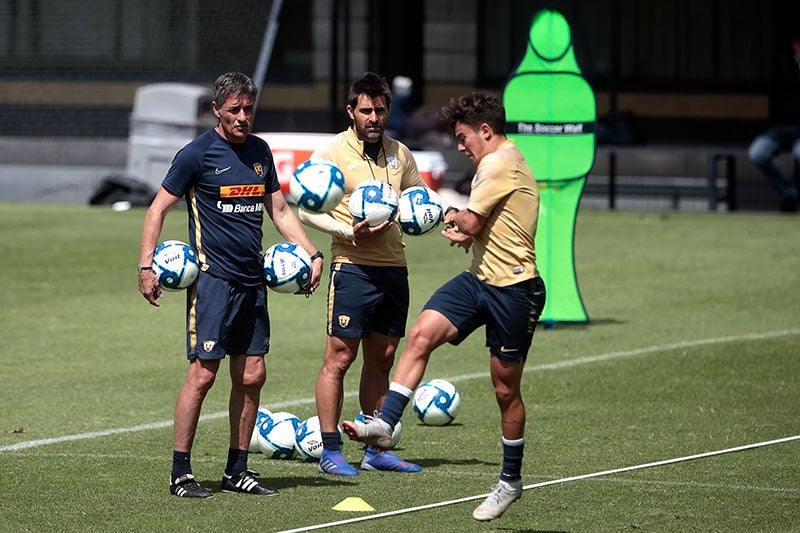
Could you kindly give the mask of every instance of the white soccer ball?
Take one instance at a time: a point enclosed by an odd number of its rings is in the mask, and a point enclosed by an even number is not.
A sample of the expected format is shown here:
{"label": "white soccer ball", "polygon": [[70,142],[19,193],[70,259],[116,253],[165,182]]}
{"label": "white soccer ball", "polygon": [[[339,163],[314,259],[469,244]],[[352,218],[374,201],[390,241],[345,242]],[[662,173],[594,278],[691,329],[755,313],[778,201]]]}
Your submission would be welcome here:
{"label": "white soccer ball", "polygon": [[361,183],[354,188],[349,199],[349,211],[354,220],[358,222],[367,219],[370,226],[375,226],[394,218],[397,212],[399,199],[395,190],[390,184],[379,180],[368,180]]}
{"label": "white soccer ball", "polygon": [[[391,438],[390,448],[394,448],[398,443],[402,435],[403,427],[402,420],[398,420],[398,421],[394,428]],[[354,420],[354,423],[359,424],[365,424],[365,418],[363,412],[359,411]]]}
{"label": "white soccer ball", "polygon": [[265,408],[259,408],[255,425],[249,448],[251,452],[260,452],[269,458],[282,459],[292,459],[295,455],[294,443],[295,439],[295,432],[300,423],[299,417],[287,412],[281,412],[273,413]]}
{"label": "white soccer ball", "polygon": [[196,252],[186,243],[176,240],[167,240],[158,245],[155,250],[152,264],[154,272],[162,289],[176,291],[184,289],[191,285],[196,280],[199,273],[199,263]]}
{"label": "white soccer ball", "polygon": [[259,429],[260,426],[265,417],[273,415],[270,410],[261,406],[257,412],[257,414],[254,428],[248,448],[251,453],[262,453],[260,444],[261,436]]}
{"label": "white soccer ball", "polygon": [[302,247],[290,242],[281,242],[273,245],[265,253],[263,262],[266,285],[277,292],[284,293],[294,293],[306,286],[310,280],[312,272],[310,255]]}
{"label": "white soccer ball", "polygon": [[[323,445],[319,420],[318,416],[315,415],[300,423],[295,433],[295,448],[301,458],[307,461],[319,461],[322,455]],[[339,439],[343,444],[343,435],[341,429],[337,426],[339,434]]]}
{"label": "white soccer ball", "polygon": [[426,425],[442,426],[451,423],[456,417],[460,408],[460,396],[454,385],[446,380],[434,379],[426,382],[416,389],[414,394],[413,405],[414,411],[421,422]]}
{"label": "white soccer ball", "polygon": [[435,229],[444,218],[443,203],[438,194],[430,188],[422,186],[414,186],[403,191],[399,199],[399,221],[403,232],[409,235],[422,235],[430,232]]}
{"label": "white soccer ball", "polygon": [[309,160],[300,164],[291,176],[289,187],[290,195],[295,204],[308,211],[319,213],[326,213],[330,211],[340,203],[344,195],[344,177],[340,169],[332,163],[325,161],[315,161]]}

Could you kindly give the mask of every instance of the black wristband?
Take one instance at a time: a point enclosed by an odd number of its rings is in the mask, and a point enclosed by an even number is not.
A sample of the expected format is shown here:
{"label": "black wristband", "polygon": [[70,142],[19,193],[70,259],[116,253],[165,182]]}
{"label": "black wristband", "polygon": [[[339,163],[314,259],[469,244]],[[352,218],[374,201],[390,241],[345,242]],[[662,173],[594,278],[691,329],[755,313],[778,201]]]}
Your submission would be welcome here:
{"label": "black wristband", "polygon": [[317,259],[324,259],[324,257],[323,253],[319,250],[310,256],[312,262]]}
{"label": "black wristband", "polygon": [[146,270],[153,270],[152,266],[138,266],[137,268],[139,273]]}

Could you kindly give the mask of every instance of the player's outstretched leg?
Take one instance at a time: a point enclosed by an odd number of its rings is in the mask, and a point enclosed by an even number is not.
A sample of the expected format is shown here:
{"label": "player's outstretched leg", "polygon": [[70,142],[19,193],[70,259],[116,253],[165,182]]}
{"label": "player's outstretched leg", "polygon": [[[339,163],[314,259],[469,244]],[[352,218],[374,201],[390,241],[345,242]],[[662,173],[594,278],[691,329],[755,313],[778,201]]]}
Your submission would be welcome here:
{"label": "player's outstretched leg", "polygon": [[522,479],[510,482],[500,480],[487,497],[473,512],[473,518],[479,521],[489,521],[500,517],[508,508],[512,503],[520,498],[522,493]]}
{"label": "player's outstretched leg", "polygon": [[343,430],[348,436],[352,440],[358,441],[374,447],[380,451],[384,451],[390,448],[392,435],[394,428],[375,413],[374,416],[364,415],[364,423],[358,423],[351,421],[343,421],[342,426]]}

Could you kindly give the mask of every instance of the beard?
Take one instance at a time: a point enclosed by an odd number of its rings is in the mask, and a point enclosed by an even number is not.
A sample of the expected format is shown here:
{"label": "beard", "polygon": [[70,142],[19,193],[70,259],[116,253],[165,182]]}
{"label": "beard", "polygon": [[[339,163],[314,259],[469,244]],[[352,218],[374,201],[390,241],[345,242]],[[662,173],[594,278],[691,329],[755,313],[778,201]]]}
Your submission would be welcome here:
{"label": "beard", "polygon": [[367,125],[360,127],[356,125],[355,130],[358,137],[362,140],[366,142],[375,142],[379,141],[384,131],[384,127],[380,125],[373,126]]}

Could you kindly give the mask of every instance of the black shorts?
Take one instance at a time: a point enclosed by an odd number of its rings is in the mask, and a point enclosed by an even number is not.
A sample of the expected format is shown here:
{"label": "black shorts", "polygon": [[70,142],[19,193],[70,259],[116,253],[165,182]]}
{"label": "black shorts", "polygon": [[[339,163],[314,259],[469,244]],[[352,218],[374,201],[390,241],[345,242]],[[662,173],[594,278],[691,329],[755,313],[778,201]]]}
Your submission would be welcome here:
{"label": "black shorts", "polygon": [[450,343],[457,345],[481,325],[486,325],[486,346],[490,348],[491,354],[505,360],[517,363],[526,360],[536,326],[545,304],[546,294],[544,282],[538,277],[505,287],[498,287],[487,284],[468,272],[463,272],[449,281],[434,293],[423,308],[437,311],[446,317],[458,330],[458,336]]}
{"label": "black shorts", "polygon": [[384,267],[360,265],[345,263],[333,263],[331,269],[328,290],[328,304],[327,331],[328,335],[343,338],[368,338],[373,331],[392,337],[403,337],[405,333],[409,302],[408,272],[406,267]]}
{"label": "black shorts", "polygon": [[200,359],[222,359],[227,355],[262,355],[268,353],[270,340],[270,326],[267,304],[266,288],[263,284],[255,286],[245,286],[232,283],[201,271],[197,282],[188,289],[187,298],[187,356],[189,360]]}

